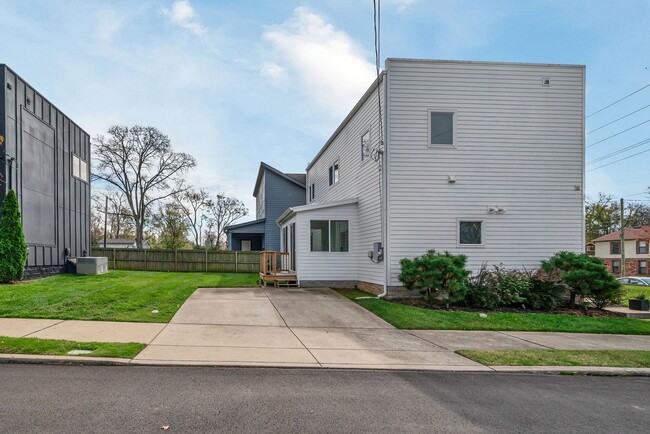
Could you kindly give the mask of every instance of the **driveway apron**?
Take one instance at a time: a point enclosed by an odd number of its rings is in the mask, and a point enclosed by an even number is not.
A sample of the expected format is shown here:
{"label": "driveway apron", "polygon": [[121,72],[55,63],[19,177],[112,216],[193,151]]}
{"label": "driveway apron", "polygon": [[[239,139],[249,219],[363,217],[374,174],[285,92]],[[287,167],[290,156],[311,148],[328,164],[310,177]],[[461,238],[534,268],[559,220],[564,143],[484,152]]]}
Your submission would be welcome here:
{"label": "driveway apron", "polygon": [[404,369],[490,370],[483,366],[455,354],[451,351],[419,337],[399,330],[332,290],[325,288],[199,288],[185,303],[170,322],[147,347],[134,359],[133,363],[160,364],[196,364],[270,366],[292,366]]}

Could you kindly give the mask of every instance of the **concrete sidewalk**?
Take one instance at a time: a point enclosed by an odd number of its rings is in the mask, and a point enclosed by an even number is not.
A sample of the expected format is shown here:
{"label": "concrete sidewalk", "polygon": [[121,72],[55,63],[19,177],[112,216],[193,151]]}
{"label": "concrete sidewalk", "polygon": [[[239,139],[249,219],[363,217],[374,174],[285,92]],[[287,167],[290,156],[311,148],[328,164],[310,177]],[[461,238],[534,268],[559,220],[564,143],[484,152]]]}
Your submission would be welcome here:
{"label": "concrete sidewalk", "polygon": [[131,363],[136,364],[272,366],[354,368],[493,371],[491,369],[455,354],[454,350],[465,349],[495,350],[506,349],[611,349],[650,350],[650,336],[523,332],[415,330],[398,330],[378,317],[330,289],[268,288],[204,288],[196,291],[180,309],[169,324],[0,318],[0,336],[31,337],[81,341],[138,342],[149,344]]}

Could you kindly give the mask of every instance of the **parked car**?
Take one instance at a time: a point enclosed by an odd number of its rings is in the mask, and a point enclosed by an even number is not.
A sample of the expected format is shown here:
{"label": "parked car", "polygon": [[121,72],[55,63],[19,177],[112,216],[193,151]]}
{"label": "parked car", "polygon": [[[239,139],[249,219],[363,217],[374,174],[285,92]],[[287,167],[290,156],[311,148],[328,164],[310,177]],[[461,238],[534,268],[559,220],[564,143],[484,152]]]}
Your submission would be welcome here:
{"label": "parked car", "polygon": [[650,278],[646,277],[621,277],[616,280],[622,284],[629,285],[650,286]]}

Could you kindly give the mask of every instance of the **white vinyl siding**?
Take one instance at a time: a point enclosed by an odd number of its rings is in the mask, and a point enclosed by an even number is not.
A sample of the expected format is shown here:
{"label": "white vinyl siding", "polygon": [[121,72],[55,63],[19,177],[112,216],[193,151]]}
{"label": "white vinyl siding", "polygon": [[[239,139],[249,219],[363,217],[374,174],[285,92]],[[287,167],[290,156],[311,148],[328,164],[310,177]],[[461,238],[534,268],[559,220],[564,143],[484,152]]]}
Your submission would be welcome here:
{"label": "white vinyl siding", "polygon": [[[477,269],[483,261],[508,267],[536,268],[540,261],[560,250],[580,252],[584,249],[583,210],[583,170],[584,68],[580,66],[566,66],[472,62],[388,60],[386,68],[388,76],[387,150],[388,180],[388,240],[386,253],[390,271],[389,286],[399,286],[399,262],[402,258],[420,255],[430,249],[467,254],[469,268]],[[430,140],[430,112],[452,112],[455,117],[455,146],[432,146]],[[483,219],[483,248],[458,245],[458,219],[464,216]],[[506,210],[501,213],[488,213],[488,208],[497,206]],[[550,78],[550,86],[542,87],[542,77]]]}
{"label": "white vinyl siding", "polygon": [[[381,173],[377,162],[371,158],[362,162],[360,148],[361,137],[370,130],[370,150],[378,149],[379,143],[379,119],[377,90],[374,86],[366,100],[361,104],[356,112],[342,128],[338,134],[332,137],[330,144],[308,169],[307,178],[314,186],[316,193],[312,203],[321,203],[358,197],[357,215],[359,224],[356,230],[351,227],[350,253],[353,262],[345,265],[345,269],[351,266],[355,267],[354,277],[361,281],[382,285],[384,281],[384,271],[385,267],[383,263],[373,263],[367,256],[367,251],[372,249],[373,243],[381,241],[381,228],[379,194]],[[337,159],[339,163],[340,178],[338,183],[331,187],[328,184],[328,169]],[[384,89],[382,81],[380,88],[383,107]],[[320,265],[327,267],[326,263]]]}
{"label": "white vinyl siding", "polygon": [[[298,280],[343,280],[354,281],[358,280],[357,263],[356,259],[361,255],[357,247],[356,236],[358,226],[357,221],[357,204],[348,204],[334,207],[298,212],[294,218],[284,222],[282,226],[286,227],[292,223],[296,224],[296,253],[298,261]],[[323,221],[328,223],[327,228],[331,232],[331,221],[348,221],[349,250],[336,252],[324,251],[311,251],[311,246],[313,234],[311,228],[311,221]],[[328,240],[322,240],[327,247]],[[318,236],[325,236],[321,231]]]}

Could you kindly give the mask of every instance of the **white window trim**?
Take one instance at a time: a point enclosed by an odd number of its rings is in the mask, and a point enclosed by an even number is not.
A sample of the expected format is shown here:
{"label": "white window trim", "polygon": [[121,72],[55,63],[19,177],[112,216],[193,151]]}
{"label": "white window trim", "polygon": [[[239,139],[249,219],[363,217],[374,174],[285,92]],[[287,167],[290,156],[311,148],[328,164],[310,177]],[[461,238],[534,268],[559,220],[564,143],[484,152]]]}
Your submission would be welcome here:
{"label": "white window trim", "polygon": [[[348,218],[310,218],[308,227],[309,231],[309,248],[308,252],[311,254],[350,254],[351,252],[352,241],[351,232],[352,234],[350,219]],[[311,239],[311,221],[328,221],[328,251],[316,251],[312,250]],[[332,251],[331,248],[332,235],[331,226],[332,221],[348,221],[348,247],[347,251]]]}
{"label": "white window trim", "polygon": [[[484,218],[462,217],[464,218],[456,218],[456,240],[458,248],[468,248],[472,249],[477,248],[485,248],[486,244],[486,223]],[[460,222],[481,222],[481,244],[460,244]]]}
{"label": "white window trim", "polygon": [[[371,128],[370,126],[360,135],[359,139],[361,147],[361,163],[364,164],[368,161],[372,159],[372,137]],[[367,133],[369,136],[369,150],[368,154],[364,159],[363,150],[363,138]]]}
{"label": "white window trim", "polygon": [[[457,149],[457,109],[431,108],[427,109],[427,146],[430,148],[448,148]],[[431,144],[431,113],[448,114],[452,115],[453,140],[453,144]]]}

